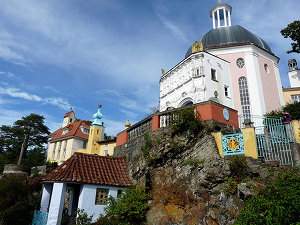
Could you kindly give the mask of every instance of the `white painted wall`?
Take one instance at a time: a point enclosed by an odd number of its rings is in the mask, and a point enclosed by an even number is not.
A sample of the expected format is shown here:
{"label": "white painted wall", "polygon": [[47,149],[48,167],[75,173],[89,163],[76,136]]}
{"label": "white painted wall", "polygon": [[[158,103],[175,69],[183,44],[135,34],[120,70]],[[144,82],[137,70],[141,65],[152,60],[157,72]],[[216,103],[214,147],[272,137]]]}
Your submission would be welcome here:
{"label": "white painted wall", "polygon": [[289,71],[288,74],[291,87],[291,88],[300,87],[300,70],[292,70],[294,71]]}
{"label": "white painted wall", "polygon": [[[228,86],[232,92],[232,87],[230,67],[230,63],[213,55],[204,52],[200,52],[190,56],[174,67],[164,75],[162,77],[160,81],[160,111],[164,111],[169,107],[177,108],[192,100],[193,104],[205,101],[214,96],[214,92],[218,91],[218,99],[220,103],[229,107],[234,108],[234,98],[232,94],[230,97],[225,97],[224,85]],[[217,81],[213,81],[211,78],[211,69],[216,69]]]}
{"label": "white painted wall", "polygon": [[117,194],[118,190],[123,190],[126,188],[122,187],[106,186],[98,185],[82,184],[81,187],[78,204],[78,208],[80,209],[84,209],[84,210],[89,216],[94,215],[93,218],[93,222],[96,222],[100,214],[105,214],[104,211],[104,207],[105,209],[106,205],[96,205],[95,202],[96,193],[96,189],[99,188],[109,189],[109,195],[117,198]]}

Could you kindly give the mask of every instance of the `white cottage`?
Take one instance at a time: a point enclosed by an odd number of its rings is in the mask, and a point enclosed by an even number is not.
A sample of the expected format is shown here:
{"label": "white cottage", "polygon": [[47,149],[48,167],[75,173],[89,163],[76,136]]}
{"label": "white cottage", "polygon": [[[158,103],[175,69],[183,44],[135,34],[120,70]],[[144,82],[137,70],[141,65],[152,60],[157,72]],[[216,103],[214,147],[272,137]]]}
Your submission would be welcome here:
{"label": "white cottage", "polygon": [[72,216],[77,208],[82,209],[90,216],[94,214],[93,222],[95,222],[100,214],[104,214],[104,210],[109,196],[117,197],[125,188],[131,185],[131,181],[127,174],[126,163],[126,156],[116,157],[109,157],[80,153],[76,152],[75,154],[43,179],[44,185],[41,203],[41,211],[50,213],[48,215],[47,225],[59,225],[61,222],[62,213],[64,204],[65,194],[68,186],[72,189],[68,214]]}

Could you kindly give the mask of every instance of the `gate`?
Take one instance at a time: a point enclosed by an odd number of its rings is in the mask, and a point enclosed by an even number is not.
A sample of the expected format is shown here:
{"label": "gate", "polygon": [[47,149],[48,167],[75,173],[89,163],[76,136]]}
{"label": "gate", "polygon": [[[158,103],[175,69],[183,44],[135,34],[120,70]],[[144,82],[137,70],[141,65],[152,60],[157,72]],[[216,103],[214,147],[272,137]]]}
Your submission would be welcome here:
{"label": "gate", "polygon": [[293,161],[292,156],[291,147],[290,143],[294,142],[294,138],[292,126],[291,124],[283,124],[283,118],[273,117],[262,117],[250,115],[242,115],[239,116],[241,129],[242,129],[246,119],[250,120],[255,128],[256,140],[257,149],[258,153],[258,157],[263,157],[265,161],[279,161],[281,165],[293,165]]}
{"label": "gate", "polygon": [[224,156],[235,155],[241,154],[245,154],[244,146],[243,135],[242,133],[235,133],[237,134],[222,135],[222,139],[223,153]]}

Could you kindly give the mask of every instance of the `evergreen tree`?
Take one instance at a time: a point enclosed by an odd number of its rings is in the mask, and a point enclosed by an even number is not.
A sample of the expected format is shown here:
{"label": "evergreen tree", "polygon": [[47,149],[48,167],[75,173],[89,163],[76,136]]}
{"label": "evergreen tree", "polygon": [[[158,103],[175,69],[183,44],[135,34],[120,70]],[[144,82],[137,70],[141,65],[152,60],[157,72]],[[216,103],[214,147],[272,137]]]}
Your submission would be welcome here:
{"label": "evergreen tree", "polygon": [[35,154],[28,154],[35,156],[35,158],[40,158],[41,153],[44,153],[45,149],[44,145],[47,143],[47,136],[50,132],[48,127],[44,125],[44,117],[33,113],[14,122],[13,126],[2,125],[0,128],[0,153],[5,155],[5,157],[9,163],[17,163],[23,144],[23,153],[22,157],[26,158],[29,151],[33,151]]}

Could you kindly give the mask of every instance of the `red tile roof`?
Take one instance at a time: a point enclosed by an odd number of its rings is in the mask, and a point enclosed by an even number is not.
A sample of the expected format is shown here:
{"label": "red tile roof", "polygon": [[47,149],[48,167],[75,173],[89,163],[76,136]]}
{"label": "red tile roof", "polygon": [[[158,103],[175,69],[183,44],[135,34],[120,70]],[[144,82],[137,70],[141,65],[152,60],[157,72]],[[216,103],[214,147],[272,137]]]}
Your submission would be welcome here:
{"label": "red tile roof", "polygon": [[[82,120],[75,122],[68,125],[62,128],[61,128],[50,134],[47,136],[50,138],[49,142],[59,139],[69,137],[73,137],[71,136],[87,139],[89,138],[89,135],[82,132],[80,128],[82,126],[87,127],[85,128],[90,128],[90,126],[85,124]],[[66,134],[62,134],[64,129],[68,129],[69,130]]]}
{"label": "red tile roof", "polygon": [[67,112],[64,117],[64,118],[68,117],[71,113],[72,111],[74,113],[72,110],[68,112]]}
{"label": "red tile roof", "polygon": [[73,156],[72,156],[43,179],[44,182],[75,182],[93,184],[103,185],[124,186],[128,186],[132,185],[129,176],[127,175],[126,160],[126,156],[116,157],[108,157],[96,155],[75,152]]}

